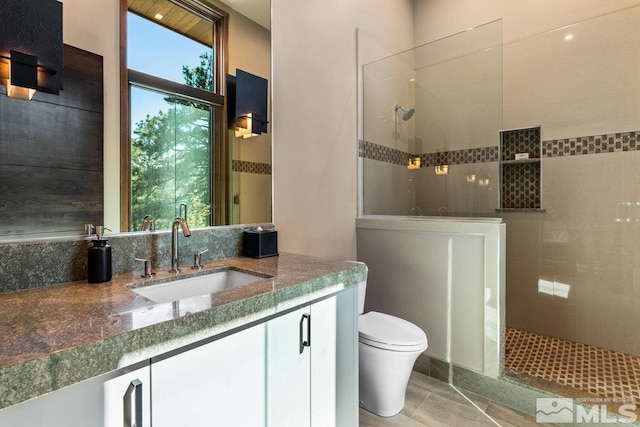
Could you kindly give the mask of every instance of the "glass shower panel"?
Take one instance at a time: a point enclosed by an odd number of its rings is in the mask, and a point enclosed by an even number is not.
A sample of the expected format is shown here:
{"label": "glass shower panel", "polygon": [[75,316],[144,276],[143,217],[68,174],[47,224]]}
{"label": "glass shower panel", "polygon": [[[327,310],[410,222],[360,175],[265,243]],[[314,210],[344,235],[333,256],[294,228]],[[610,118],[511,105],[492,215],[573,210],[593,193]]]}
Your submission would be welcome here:
{"label": "glass shower panel", "polygon": [[497,21],[364,65],[362,74],[363,100],[363,129],[360,154],[363,159],[363,215],[406,215],[480,217],[500,217],[500,200],[499,133],[502,127],[502,22]]}

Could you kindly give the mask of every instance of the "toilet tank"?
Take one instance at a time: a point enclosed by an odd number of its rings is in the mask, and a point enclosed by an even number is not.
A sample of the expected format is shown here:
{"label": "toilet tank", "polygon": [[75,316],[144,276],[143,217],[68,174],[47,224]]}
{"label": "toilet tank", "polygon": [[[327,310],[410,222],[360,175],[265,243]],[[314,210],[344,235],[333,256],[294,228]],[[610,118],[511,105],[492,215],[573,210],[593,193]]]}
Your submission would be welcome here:
{"label": "toilet tank", "polygon": [[358,308],[358,314],[363,314],[364,312],[365,299],[366,289],[366,283],[367,285],[366,279],[358,284],[359,289],[358,290],[359,303]]}
{"label": "toilet tank", "polygon": [[[367,280],[365,276],[365,278],[363,281],[358,284],[358,298],[359,296],[358,305],[358,314],[364,314],[364,310]],[[358,261],[347,261],[349,262],[358,264],[366,266],[367,265],[362,262]],[[368,266],[367,268],[367,276],[368,274]]]}

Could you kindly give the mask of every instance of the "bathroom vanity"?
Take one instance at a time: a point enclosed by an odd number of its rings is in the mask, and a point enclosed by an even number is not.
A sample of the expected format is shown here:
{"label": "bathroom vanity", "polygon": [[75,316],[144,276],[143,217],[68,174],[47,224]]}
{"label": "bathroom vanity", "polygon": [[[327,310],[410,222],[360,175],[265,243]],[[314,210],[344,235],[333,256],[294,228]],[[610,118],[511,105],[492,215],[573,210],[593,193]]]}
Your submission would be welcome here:
{"label": "bathroom vanity", "polygon": [[[203,270],[184,269],[178,275],[159,269],[153,278],[141,278],[139,273],[115,275],[111,282],[94,285],[81,281],[0,294],[0,411],[0,425],[187,426],[207,424],[243,426],[325,425],[356,426],[358,421],[358,325],[357,321],[358,283],[366,279],[366,267],[362,264],[333,261],[285,253],[277,257],[258,259],[238,257],[205,263]],[[202,277],[221,271],[237,271],[258,276],[254,281],[202,295],[181,296],[168,302],[156,302],[132,290],[185,278]]]}

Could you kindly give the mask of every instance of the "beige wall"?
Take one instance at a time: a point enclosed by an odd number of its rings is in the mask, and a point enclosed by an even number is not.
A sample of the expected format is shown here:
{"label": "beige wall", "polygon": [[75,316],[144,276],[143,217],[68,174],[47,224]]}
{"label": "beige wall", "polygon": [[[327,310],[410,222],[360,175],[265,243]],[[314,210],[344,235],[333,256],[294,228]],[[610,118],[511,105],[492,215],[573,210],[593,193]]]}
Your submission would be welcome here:
{"label": "beige wall", "polygon": [[281,250],[335,258],[355,258],[355,220],[357,213],[357,92],[356,69],[356,28],[360,28],[390,51],[395,52],[413,47],[412,2],[407,0],[323,0],[298,1],[290,0],[272,0],[273,81],[274,221],[279,231],[279,246]]}
{"label": "beige wall", "polygon": [[508,43],[535,34],[551,30],[620,9],[638,4],[637,0],[508,0],[415,0],[415,41],[417,45],[431,41],[498,19],[504,19],[504,41]]}

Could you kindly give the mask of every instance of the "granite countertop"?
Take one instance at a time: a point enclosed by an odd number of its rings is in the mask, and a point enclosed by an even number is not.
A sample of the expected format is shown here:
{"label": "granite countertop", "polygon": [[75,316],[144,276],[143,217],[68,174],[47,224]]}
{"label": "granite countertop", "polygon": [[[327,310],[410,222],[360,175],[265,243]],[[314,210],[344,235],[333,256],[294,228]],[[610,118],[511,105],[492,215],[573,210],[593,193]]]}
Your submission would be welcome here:
{"label": "granite countertop", "polygon": [[[366,267],[361,264],[283,253],[276,257],[258,259],[239,257],[206,262],[202,271],[192,270],[187,266],[178,274],[168,272],[167,268],[157,268],[155,276],[149,279],[140,278],[140,272],[114,276],[110,282],[90,285],[86,280],[0,294],[0,409],[116,369],[132,365],[185,346],[266,318],[275,314],[355,285],[366,278]],[[198,296],[167,303],[155,303],[132,291],[130,287],[143,286],[215,271],[227,267],[256,273],[266,279],[204,296]]]}

